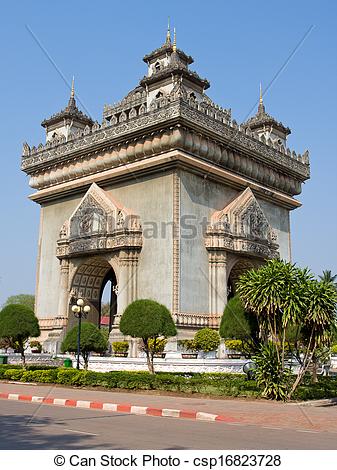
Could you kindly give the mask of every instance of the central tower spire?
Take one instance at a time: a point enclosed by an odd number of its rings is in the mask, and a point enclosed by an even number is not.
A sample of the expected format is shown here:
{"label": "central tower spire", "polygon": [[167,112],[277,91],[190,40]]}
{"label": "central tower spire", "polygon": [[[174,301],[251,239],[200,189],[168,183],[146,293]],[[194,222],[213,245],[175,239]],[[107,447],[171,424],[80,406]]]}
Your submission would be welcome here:
{"label": "central tower spire", "polygon": [[260,94],[259,98],[258,113],[260,114],[265,113],[265,107],[263,103],[263,100],[262,85],[260,81]]}
{"label": "central tower spire", "polygon": [[171,39],[170,22],[170,17],[168,17],[168,24],[166,38],[166,43],[167,45],[171,45]]}

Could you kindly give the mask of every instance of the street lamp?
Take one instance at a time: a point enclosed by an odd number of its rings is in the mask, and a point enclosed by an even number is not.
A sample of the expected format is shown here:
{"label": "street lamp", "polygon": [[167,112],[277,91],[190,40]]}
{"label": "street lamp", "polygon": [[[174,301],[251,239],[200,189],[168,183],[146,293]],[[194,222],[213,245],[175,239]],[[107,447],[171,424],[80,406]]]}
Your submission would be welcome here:
{"label": "street lamp", "polygon": [[77,299],[77,300],[76,304],[72,306],[72,313],[73,311],[75,317],[78,318],[78,327],[77,348],[77,369],[81,368],[80,367],[80,351],[81,329],[81,322],[82,318],[86,318],[87,315],[90,311],[90,306],[85,304],[84,300],[81,298]]}

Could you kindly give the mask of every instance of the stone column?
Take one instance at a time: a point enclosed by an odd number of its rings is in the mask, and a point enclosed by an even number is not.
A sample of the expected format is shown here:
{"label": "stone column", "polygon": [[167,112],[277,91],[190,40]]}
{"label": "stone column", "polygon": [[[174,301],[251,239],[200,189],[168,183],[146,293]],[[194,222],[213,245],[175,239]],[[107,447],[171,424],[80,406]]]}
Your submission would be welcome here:
{"label": "stone column", "polygon": [[68,318],[69,308],[69,292],[68,288],[69,278],[69,263],[68,259],[63,258],[60,262],[60,290],[59,294],[58,315],[60,317],[64,317]]}
{"label": "stone column", "polygon": [[121,316],[127,305],[137,298],[138,294],[138,253],[130,250],[130,251],[120,251],[118,262],[119,266],[118,286],[117,309],[117,316]]}
{"label": "stone column", "polygon": [[[130,250],[126,251],[121,251],[119,255],[118,262],[119,268],[118,283],[117,306],[117,313],[114,322],[111,334],[113,341],[121,340],[125,339],[119,330],[120,319],[125,309],[132,301],[137,299],[138,275],[138,252]],[[130,347],[130,353],[131,357],[136,357],[137,352],[135,347]]]}
{"label": "stone column", "polygon": [[213,250],[209,252],[209,310],[211,317],[214,316],[214,320],[210,320],[210,326],[217,327],[219,316],[221,317],[225,306],[227,302],[227,293],[226,270],[226,252],[222,250]]}

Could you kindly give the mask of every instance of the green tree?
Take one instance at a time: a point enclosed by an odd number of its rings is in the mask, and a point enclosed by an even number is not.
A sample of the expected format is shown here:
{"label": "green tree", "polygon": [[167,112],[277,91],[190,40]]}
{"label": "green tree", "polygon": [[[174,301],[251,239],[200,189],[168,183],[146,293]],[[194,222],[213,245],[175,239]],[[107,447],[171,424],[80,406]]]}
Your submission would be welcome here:
{"label": "green tree", "polygon": [[25,357],[25,347],[27,342],[30,337],[38,337],[40,334],[40,330],[37,317],[35,316],[33,311],[28,306],[17,304],[9,304],[2,309],[0,313],[0,337],[8,346],[20,351],[23,368],[26,364]]}
{"label": "green tree", "polygon": [[198,331],[197,331],[194,337],[194,341],[196,349],[200,351],[208,352],[215,351],[219,347],[220,343],[220,337],[218,332],[210,328],[204,328]]}
{"label": "green tree", "polygon": [[[249,270],[241,276],[238,283],[237,291],[246,309],[257,316],[260,327],[260,335],[266,345],[270,339],[274,344],[276,357],[280,364],[279,372],[275,380],[279,380],[280,385],[284,383],[284,379],[288,372],[285,366],[285,354],[287,350],[286,338],[293,326],[300,328],[297,332],[301,338],[304,354],[298,375],[289,393],[289,398],[302,379],[314,357],[317,348],[327,346],[331,343],[333,330],[336,323],[335,313],[337,298],[337,293],[331,283],[315,281],[308,269],[301,269],[292,264],[277,260],[270,260],[258,270]],[[266,361],[271,355],[265,355]]]}
{"label": "green tree", "polygon": [[312,362],[313,365],[313,381],[317,381],[317,364],[320,356],[324,350],[332,345],[334,337],[337,321],[336,316],[337,292],[333,284],[328,282],[312,280],[307,287],[307,303],[301,319],[301,333],[303,337],[304,349],[304,356],[296,379],[291,389],[290,396],[294,392]]}
{"label": "green tree", "polygon": [[120,330],[123,334],[131,336],[135,338],[141,338],[143,342],[143,347],[146,355],[148,368],[152,375],[154,372],[153,358],[156,350],[156,344],[160,339],[175,336],[177,332],[169,310],[163,305],[150,299],[141,299],[135,301],[128,305],[124,312],[120,321]]}
{"label": "green tree", "polygon": [[247,313],[239,297],[235,296],[229,300],[224,310],[221,320],[219,331],[221,337],[225,339],[234,339],[242,341],[242,352],[249,354],[253,352],[257,349],[259,344],[258,337],[258,325],[256,316],[252,314]]}
{"label": "green tree", "polygon": [[[84,369],[87,370],[88,368],[89,357],[91,352],[101,353],[105,352],[108,346],[108,342],[106,337],[100,331],[97,326],[90,322],[84,322],[81,326],[80,352],[83,359],[84,365]],[[61,352],[77,352],[78,326],[75,326],[67,333],[62,343],[61,348]]]}
{"label": "green tree", "polygon": [[9,296],[4,305],[4,306],[12,304],[18,304],[23,305],[29,308],[34,312],[35,306],[35,296],[30,294],[19,294],[17,295]]}
{"label": "green tree", "polygon": [[104,316],[109,316],[110,314],[110,304],[108,303],[102,303],[101,310],[101,315]]}
{"label": "green tree", "polygon": [[333,284],[336,289],[337,289],[337,274],[333,275],[331,270],[323,270],[322,275],[319,275],[319,278],[321,281]]}

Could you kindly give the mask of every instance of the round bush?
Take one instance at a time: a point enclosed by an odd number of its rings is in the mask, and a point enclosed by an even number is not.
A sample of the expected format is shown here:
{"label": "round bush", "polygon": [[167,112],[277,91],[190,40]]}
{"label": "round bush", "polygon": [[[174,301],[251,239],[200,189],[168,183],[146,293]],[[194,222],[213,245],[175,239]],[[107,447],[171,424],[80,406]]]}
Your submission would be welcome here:
{"label": "round bush", "polygon": [[194,341],[198,350],[201,350],[205,352],[208,352],[216,350],[220,344],[220,337],[217,331],[213,330],[209,328],[205,328],[200,330],[195,334]]}
{"label": "round bush", "polygon": [[138,338],[152,338],[160,336],[166,337],[175,336],[177,332],[171,315],[168,309],[163,305],[148,299],[141,299],[133,302],[126,308],[122,316],[119,327],[123,334]]}
{"label": "round bush", "polygon": [[112,346],[114,353],[127,353],[129,349],[129,343],[126,341],[117,341],[112,343]]}
{"label": "round bush", "polygon": [[33,311],[28,307],[18,304],[11,304],[4,307],[0,313],[0,338],[10,338],[13,342],[18,341],[24,341],[31,337],[36,337],[40,335],[38,320]]}
{"label": "round bush", "polygon": [[242,340],[230,339],[226,340],[225,341],[225,346],[230,350],[236,351],[238,352],[242,352],[244,348],[243,349],[243,344]]}

